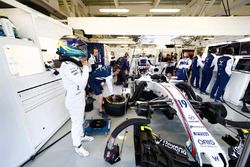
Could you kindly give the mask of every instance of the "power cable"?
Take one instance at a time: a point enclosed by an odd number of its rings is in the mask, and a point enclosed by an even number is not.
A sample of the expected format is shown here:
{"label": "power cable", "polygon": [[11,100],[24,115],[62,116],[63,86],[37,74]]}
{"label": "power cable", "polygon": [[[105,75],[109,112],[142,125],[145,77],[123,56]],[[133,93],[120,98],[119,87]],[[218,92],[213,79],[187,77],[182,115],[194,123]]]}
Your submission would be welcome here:
{"label": "power cable", "polygon": [[121,157],[121,155],[123,150],[124,142],[127,134],[128,132],[126,127],[125,133],[124,131],[124,136],[122,141],[121,150],[119,154],[120,154]]}
{"label": "power cable", "polygon": [[231,106],[224,100],[224,93],[223,91],[222,98],[223,100],[226,106],[227,106],[234,111],[243,116],[249,119],[250,119],[250,117],[242,113]]}
{"label": "power cable", "polygon": [[31,159],[29,159],[20,166],[22,167],[30,161],[35,159],[36,157],[37,156],[52,146],[58,142],[63,138],[69,134],[70,133],[72,132],[70,131],[68,131],[68,132],[59,138],[48,146],[34,154],[34,155],[29,158]]}
{"label": "power cable", "polygon": [[[228,107],[236,112],[241,115],[249,119],[250,119],[250,117],[246,115],[235,109],[227,103],[225,101],[226,106],[228,106]],[[223,98],[223,100],[224,100],[224,99]]]}

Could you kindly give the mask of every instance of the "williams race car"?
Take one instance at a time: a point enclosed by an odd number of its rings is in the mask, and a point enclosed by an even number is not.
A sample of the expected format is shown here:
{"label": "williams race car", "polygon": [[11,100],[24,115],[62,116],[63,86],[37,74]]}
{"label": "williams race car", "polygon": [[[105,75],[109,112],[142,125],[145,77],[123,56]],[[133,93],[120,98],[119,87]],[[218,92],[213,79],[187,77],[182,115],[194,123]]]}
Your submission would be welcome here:
{"label": "williams race car", "polygon": [[[178,81],[164,82],[167,80],[162,78],[162,76],[154,76],[144,75],[139,78],[135,79],[136,86],[134,94],[129,101],[129,105],[133,105],[137,104],[137,109],[136,111],[139,116],[145,116],[147,119],[136,118],[127,120],[118,126],[111,134],[108,140],[104,154],[104,159],[111,164],[118,162],[120,160],[119,151],[119,146],[114,144],[116,137],[122,130],[131,125],[134,125],[134,132],[136,159],[136,166],[163,166],[167,167],[174,166],[206,166],[225,167],[229,165],[226,155],[218,143],[204,125],[202,118],[206,118],[211,123],[219,123],[223,125],[232,124],[239,127],[243,126],[249,128],[249,123],[242,123],[230,121],[225,119],[227,112],[223,105],[209,102],[202,102],[202,99],[194,93],[192,89],[186,84]],[[174,115],[177,115],[181,122],[184,128],[188,138],[184,147],[166,140],[162,139],[154,133],[148,125],[150,123],[151,115],[155,111],[161,111],[166,115],[168,119],[173,119]],[[187,155],[187,150],[193,158],[195,161],[190,161]]]}

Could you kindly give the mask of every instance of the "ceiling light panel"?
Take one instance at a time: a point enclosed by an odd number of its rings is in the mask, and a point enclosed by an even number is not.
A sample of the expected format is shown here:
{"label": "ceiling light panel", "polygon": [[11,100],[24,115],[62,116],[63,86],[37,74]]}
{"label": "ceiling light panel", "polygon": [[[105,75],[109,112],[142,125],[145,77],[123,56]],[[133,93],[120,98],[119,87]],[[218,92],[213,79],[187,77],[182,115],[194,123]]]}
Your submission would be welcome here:
{"label": "ceiling light panel", "polygon": [[130,37],[126,36],[119,36],[115,38],[122,39],[128,39]]}
{"label": "ceiling light panel", "polygon": [[129,9],[108,9],[102,8],[104,9],[99,9],[100,12],[105,13],[125,13],[129,12]]}
{"label": "ceiling light panel", "polygon": [[158,9],[155,8],[148,10],[152,13],[176,13],[180,11],[180,9]]}

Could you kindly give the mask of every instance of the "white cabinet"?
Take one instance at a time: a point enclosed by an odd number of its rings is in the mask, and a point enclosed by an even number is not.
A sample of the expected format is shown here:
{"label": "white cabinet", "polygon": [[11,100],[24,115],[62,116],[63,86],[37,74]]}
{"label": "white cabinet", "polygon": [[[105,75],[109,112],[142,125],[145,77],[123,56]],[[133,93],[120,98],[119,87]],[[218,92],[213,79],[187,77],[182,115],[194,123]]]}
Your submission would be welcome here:
{"label": "white cabinet", "polygon": [[[45,144],[48,139],[68,120],[69,115],[65,108],[64,103],[65,92],[62,86],[60,75],[56,76],[51,71],[45,71],[41,57],[41,53],[37,47],[30,41],[11,38],[0,38],[0,51],[1,89],[0,94],[1,116],[0,124],[2,135],[0,143],[5,143],[0,152],[0,166],[17,166],[24,162],[28,159]],[[2,154],[9,155],[8,157],[2,156]],[[11,146],[7,148],[5,145]]]}
{"label": "white cabinet", "polygon": [[[30,135],[30,138],[35,149],[40,147],[51,136],[55,131],[57,129],[67,120],[68,116],[67,112],[63,112],[65,111],[64,107],[64,92],[62,88],[61,86],[61,90],[50,90],[45,88],[41,91],[34,91],[34,94],[39,92],[38,96],[29,97],[29,99],[23,102],[27,102],[30,101],[30,102],[34,101],[35,102],[27,105],[29,106],[25,106],[25,103],[23,103],[25,110],[24,109],[25,115],[24,113],[25,124],[27,128]],[[62,82],[60,81],[55,81],[58,82]],[[48,90],[48,94],[46,91]]]}
{"label": "white cabinet", "polygon": [[242,106],[243,102],[242,104],[241,98],[242,99],[244,95],[248,85],[250,81],[250,73],[244,72],[233,71],[230,79],[226,87],[224,95],[224,99],[229,102],[233,104],[238,106]]}
{"label": "white cabinet", "polygon": [[[65,34],[72,34],[71,28],[59,22],[41,14],[28,9],[24,6],[25,10],[15,8],[11,9],[0,9],[16,26],[21,39],[0,37],[0,69],[1,73],[0,78],[0,104],[1,108],[0,115],[0,133],[2,134],[0,140],[0,166],[19,166],[27,160],[38,151],[57,130],[69,119],[69,115],[65,107],[64,102],[65,93],[62,85],[62,81],[60,75],[55,76],[51,71],[46,71],[44,64],[44,60],[48,61],[56,57],[57,40]],[[14,4],[19,4],[15,1],[8,1]],[[22,7],[24,5],[18,5]]]}
{"label": "white cabinet", "polygon": [[[68,114],[65,110],[64,105],[64,97],[65,93],[61,83],[61,79],[55,79],[45,83],[41,85],[22,90],[18,92],[19,98],[22,104],[23,108],[23,113],[25,121],[25,124],[28,130],[34,148],[39,148],[41,144],[43,144],[68,118]],[[46,78],[46,75],[42,76]],[[25,80],[28,81],[27,77]]]}

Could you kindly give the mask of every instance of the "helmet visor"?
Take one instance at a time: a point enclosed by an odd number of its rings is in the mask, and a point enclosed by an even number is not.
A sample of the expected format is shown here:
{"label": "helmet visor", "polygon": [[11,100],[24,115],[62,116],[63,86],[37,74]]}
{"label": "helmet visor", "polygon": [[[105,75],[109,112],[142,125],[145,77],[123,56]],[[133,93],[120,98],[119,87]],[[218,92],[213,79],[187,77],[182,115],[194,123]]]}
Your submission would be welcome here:
{"label": "helmet visor", "polygon": [[87,56],[87,46],[83,44],[84,45],[78,45],[75,47],[83,52],[83,54],[84,57]]}
{"label": "helmet visor", "polygon": [[76,46],[78,49],[84,52],[86,52],[87,48],[87,46],[85,45],[80,45]]}

